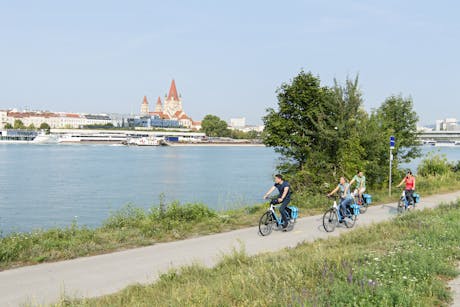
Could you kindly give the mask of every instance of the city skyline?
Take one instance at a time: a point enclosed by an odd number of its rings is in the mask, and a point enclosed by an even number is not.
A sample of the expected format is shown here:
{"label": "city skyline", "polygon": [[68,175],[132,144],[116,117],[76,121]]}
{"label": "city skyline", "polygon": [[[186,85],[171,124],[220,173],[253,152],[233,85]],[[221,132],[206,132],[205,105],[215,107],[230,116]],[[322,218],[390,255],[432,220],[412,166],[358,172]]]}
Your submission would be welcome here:
{"label": "city skyline", "polygon": [[0,94],[0,108],[24,108],[86,113],[137,113],[138,103],[144,95],[154,97],[163,94],[165,81],[173,79],[179,80],[189,116],[200,120],[207,114],[214,114],[224,119],[245,116],[250,123],[259,124],[266,108],[276,106],[276,89],[284,82],[289,82],[302,68],[320,76],[323,84],[332,85],[334,77],[343,82],[346,77],[359,74],[367,111],[377,107],[391,94],[400,94],[412,97],[422,125],[432,124],[438,119],[460,116],[450,114],[460,100],[456,87],[460,80],[460,65],[456,59],[460,46],[457,40],[460,25],[454,13],[458,3],[453,3],[448,7],[426,2],[397,2],[373,3],[358,1],[319,3],[311,1],[290,1],[282,5],[274,1],[265,1],[221,3],[166,3],[142,1],[126,4],[114,1],[63,3],[49,1],[39,2],[26,1],[19,3],[0,3],[0,37],[4,43],[0,52],[0,81],[4,85]]}

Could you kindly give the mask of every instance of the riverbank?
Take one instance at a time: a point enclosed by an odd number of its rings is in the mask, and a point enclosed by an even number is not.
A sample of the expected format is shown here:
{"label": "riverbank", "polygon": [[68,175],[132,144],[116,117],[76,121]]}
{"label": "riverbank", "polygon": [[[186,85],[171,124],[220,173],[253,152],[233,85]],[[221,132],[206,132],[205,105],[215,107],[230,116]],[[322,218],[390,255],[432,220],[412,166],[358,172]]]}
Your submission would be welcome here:
{"label": "riverbank", "polygon": [[[68,227],[54,228],[47,230],[38,230],[26,233],[12,233],[0,239],[0,270],[8,269],[21,266],[101,254],[159,243],[173,241],[215,233],[225,232],[257,225],[260,216],[266,209],[266,205],[262,204],[232,210],[222,211],[213,210],[202,204],[183,204],[173,203],[166,206],[166,210],[162,213],[157,205],[147,210],[130,205],[112,214],[100,227],[92,228],[79,225],[75,222]],[[418,177],[418,192],[424,197],[431,195],[460,190],[460,174],[453,173],[449,176],[441,176],[424,178]],[[314,196],[298,195],[292,202],[300,208],[300,216],[304,217],[322,213],[330,205],[325,197],[318,195]],[[399,196],[397,192],[391,199],[384,190],[372,193],[375,204],[387,203],[391,201],[396,202]]]}
{"label": "riverbank", "polygon": [[274,253],[251,256],[246,253],[243,247],[234,251],[232,255],[224,256],[216,266],[209,268],[198,264],[171,270],[160,276],[158,282],[147,285],[133,285],[117,293],[92,299],[72,300],[66,299],[54,306],[204,306],[282,306],[286,305],[341,306],[437,306],[451,304],[453,297],[446,282],[459,274],[456,266],[460,258],[460,201],[456,203],[403,215],[392,220],[354,230],[338,237],[306,243]]}

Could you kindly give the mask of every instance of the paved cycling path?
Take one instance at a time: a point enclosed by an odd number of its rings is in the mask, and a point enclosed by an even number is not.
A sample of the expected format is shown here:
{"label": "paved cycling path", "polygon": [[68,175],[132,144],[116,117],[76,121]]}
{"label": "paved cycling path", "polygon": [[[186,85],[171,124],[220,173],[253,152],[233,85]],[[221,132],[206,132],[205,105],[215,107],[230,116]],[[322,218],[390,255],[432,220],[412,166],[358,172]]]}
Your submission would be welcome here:
{"label": "paved cycling path", "polygon": [[[326,233],[322,226],[322,216],[312,216],[299,219],[293,231],[286,233],[275,231],[268,237],[262,237],[258,235],[258,228],[254,227],[179,241],[161,244],[102,255],[80,258],[71,260],[25,267],[0,272],[0,306],[15,306],[26,303],[34,305],[54,303],[64,294],[73,297],[93,297],[113,293],[131,284],[154,282],[160,274],[171,268],[198,262],[207,266],[214,266],[218,261],[222,254],[244,245],[248,254],[254,254],[279,250],[286,247],[293,247],[302,242],[338,235],[348,230],[343,227],[339,227],[332,233]],[[366,213],[360,216],[355,227],[358,227],[387,220],[396,215],[396,204],[371,206]],[[453,201],[460,197],[460,191],[457,192],[423,198],[418,208],[432,208],[443,202]]]}

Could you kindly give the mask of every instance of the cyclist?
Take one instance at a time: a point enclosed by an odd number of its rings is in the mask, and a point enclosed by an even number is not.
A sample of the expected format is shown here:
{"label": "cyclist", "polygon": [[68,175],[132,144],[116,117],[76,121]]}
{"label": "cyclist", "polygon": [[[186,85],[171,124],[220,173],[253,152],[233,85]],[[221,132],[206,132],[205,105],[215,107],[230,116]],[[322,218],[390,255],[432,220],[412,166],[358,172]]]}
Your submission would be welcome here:
{"label": "cyclist", "polygon": [[411,170],[408,170],[406,175],[405,177],[400,183],[397,187],[401,187],[404,183],[405,185],[405,197],[409,204],[409,206],[413,206],[414,202],[413,195],[414,190],[415,192],[416,182],[415,178],[413,175]]}
{"label": "cyclist", "polygon": [[336,188],[331,192],[327,195],[329,197],[336,193],[340,190],[340,209],[342,217],[346,217],[346,210],[347,206],[350,206],[353,201],[353,199],[350,192],[349,185],[344,177],[340,177],[340,181]]}
{"label": "cyclist", "polygon": [[278,204],[282,204],[279,208],[282,218],[282,223],[283,231],[286,231],[289,221],[289,216],[286,209],[291,199],[291,191],[290,184],[285,180],[281,174],[276,174],[274,179],[275,183],[268,191],[264,196],[264,199],[267,199],[274,190],[277,189],[279,193],[278,198],[271,201],[271,203],[275,205]]}
{"label": "cyclist", "polygon": [[353,194],[356,196],[357,195],[359,195],[358,201],[360,205],[360,203],[362,200],[362,196],[366,190],[366,177],[364,176],[362,171],[358,170],[357,173],[350,182],[349,184],[350,188],[355,182],[356,184],[355,189]]}

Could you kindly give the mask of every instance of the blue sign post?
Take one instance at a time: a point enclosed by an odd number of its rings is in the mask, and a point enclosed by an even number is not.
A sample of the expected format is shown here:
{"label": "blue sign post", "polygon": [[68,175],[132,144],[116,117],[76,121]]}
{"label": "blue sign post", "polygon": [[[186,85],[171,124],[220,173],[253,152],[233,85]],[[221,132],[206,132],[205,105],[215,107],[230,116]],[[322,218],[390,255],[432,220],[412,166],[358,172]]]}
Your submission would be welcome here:
{"label": "blue sign post", "polygon": [[390,136],[390,149],[389,174],[389,196],[391,196],[391,192],[392,176],[392,166],[393,156],[392,152],[395,147],[395,138],[394,136]]}

